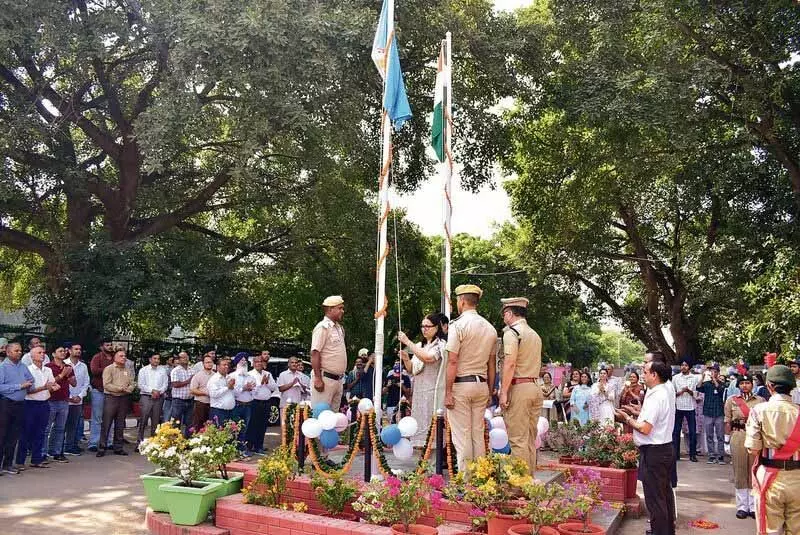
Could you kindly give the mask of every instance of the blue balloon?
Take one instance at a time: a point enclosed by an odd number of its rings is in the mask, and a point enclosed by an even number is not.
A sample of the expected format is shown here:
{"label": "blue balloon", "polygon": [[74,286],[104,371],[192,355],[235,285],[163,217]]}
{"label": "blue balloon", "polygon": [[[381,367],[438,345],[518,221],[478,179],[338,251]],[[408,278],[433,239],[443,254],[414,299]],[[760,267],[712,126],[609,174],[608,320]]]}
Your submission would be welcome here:
{"label": "blue balloon", "polygon": [[511,449],[509,444],[505,444],[507,445],[503,448],[499,449],[493,449],[494,454],[495,453],[504,454],[509,454],[511,453]]}
{"label": "blue balloon", "polygon": [[326,410],[330,410],[331,408],[329,404],[325,402],[319,402],[314,405],[312,410],[312,414],[314,418],[318,418],[321,413]]}
{"label": "blue balloon", "polygon": [[337,446],[339,441],[339,434],[333,429],[328,430],[323,430],[323,431],[319,438],[321,444],[324,448],[329,449],[333,448]]}
{"label": "blue balloon", "polygon": [[395,445],[399,442],[402,437],[401,431],[397,425],[393,424],[384,428],[381,432],[380,436],[383,443],[391,447]]}

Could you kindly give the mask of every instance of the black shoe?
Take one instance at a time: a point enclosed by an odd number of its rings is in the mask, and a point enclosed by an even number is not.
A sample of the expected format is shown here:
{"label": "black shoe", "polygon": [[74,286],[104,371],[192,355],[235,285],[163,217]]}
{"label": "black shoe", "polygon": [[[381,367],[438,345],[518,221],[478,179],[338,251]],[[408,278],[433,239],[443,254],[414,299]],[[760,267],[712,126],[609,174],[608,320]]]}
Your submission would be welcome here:
{"label": "black shoe", "polygon": [[67,463],[69,462],[64,455],[54,456],[53,460],[60,463]]}
{"label": "black shoe", "polygon": [[96,457],[104,457],[105,455],[105,450],[98,450],[96,454]]}
{"label": "black shoe", "polygon": [[749,515],[748,512],[742,510],[738,510],[735,515],[737,519],[744,519],[748,518]]}
{"label": "black shoe", "polygon": [[123,450],[115,450],[113,455],[128,456],[129,454]]}
{"label": "black shoe", "polygon": [[690,456],[690,459],[688,459],[692,462],[699,462],[696,456]]}
{"label": "black shoe", "polygon": [[90,446],[89,448],[88,446],[88,451],[92,452],[96,452],[98,451],[98,447],[96,446]]}
{"label": "black shoe", "polygon": [[105,449],[106,451],[111,450],[113,450],[113,445],[109,445],[105,447]]}
{"label": "black shoe", "polygon": [[707,464],[715,464],[716,460],[714,456],[709,456],[707,460]]}
{"label": "black shoe", "polygon": [[757,518],[756,517],[756,516],[755,512],[752,512],[752,511],[748,513],[748,516],[753,519]]}

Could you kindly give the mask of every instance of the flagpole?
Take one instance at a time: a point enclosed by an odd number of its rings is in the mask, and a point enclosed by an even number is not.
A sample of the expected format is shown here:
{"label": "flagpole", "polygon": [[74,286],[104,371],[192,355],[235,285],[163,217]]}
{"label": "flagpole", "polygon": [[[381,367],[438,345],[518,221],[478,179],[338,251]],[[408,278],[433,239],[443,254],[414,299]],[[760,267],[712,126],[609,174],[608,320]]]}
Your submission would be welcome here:
{"label": "flagpole", "polygon": [[450,319],[452,311],[451,293],[451,264],[452,242],[451,228],[452,212],[452,185],[453,163],[451,152],[451,143],[452,123],[451,119],[452,91],[451,32],[447,31],[445,42],[445,68],[446,100],[444,108],[444,122],[443,126],[445,159],[440,165],[443,181],[443,234],[444,259],[442,269],[442,312]]}
{"label": "flagpole", "polygon": [[[380,207],[378,224],[379,236],[377,247],[375,334],[375,363],[373,402],[376,410],[381,408],[383,376],[384,337],[384,324],[388,306],[388,299],[386,293],[386,264],[389,253],[389,246],[387,236],[387,225],[390,208],[389,203],[389,184],[392,154],[392,140],[391,131],[392,125],[386,108],[382,105],[381,125],[382,135],[382,150],[381,165],[379,177],[379,203]],[[385,47],[387,58],[389,53],[394,30],[394,0],[387,0],[387,40]],[[388,76],[384,76],[383,95],[385,96]],[[373,474],[377,474],[377,464],[373,457]],[[388,69],[388,62],[385,62],[385,69]],[[381,102],[386,102],[382,97]]]}

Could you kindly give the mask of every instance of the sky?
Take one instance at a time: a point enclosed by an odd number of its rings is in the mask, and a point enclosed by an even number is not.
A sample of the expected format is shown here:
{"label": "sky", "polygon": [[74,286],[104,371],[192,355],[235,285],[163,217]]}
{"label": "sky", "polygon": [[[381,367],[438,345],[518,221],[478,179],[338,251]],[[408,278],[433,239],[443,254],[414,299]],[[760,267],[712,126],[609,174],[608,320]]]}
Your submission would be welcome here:
{"label": "sky", "polygon": [[[513,220],[508,197],[501,185],[503,177],[498,171],[476,195],[460,188],[458,176],[454,175],[452,186],[453,211],[452,216],[452,230],[454,234],[465,233],[486,238],[491,236],[495,226]],[[392,206],[406,208],[408,219],[418,225],[425,235],[441,235],[443,231],[442,220],[442,183],[440,178],[434,175],[430,177],[412,194],[400,196],[395,195],[391,201]],[[511,10],[531,4],[533,0],[495,0],[495,7],[499,10]]]}

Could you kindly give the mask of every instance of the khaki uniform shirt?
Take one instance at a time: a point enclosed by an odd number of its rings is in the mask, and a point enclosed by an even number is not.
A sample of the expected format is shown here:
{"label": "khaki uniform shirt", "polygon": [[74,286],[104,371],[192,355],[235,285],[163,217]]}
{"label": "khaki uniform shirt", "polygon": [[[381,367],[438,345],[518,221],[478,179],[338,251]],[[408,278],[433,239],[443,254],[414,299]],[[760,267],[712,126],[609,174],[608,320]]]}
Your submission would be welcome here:
{"label": "khaki uniform shirt", "polygon": [[121,396],[130,394],[134,383],[133,378],[133,374],[125,367],[118,367],[115,363],[104,369],[102,373],[104,393],[116,396]]}
{"label": "khaki uniform shirt", "polygon": [[541,366],[541,356],[542,342],[540,337],[527,323],[526,319],[521,319],[510,326],[506,326],[503,331],[503,352],[506,357],[516,357],[516,365],[514,377],[521,378],[538,378]]}
{"label": "khaki uniform shirt", "polygon": [[[726,400],[724,407],[724,423],[731,423],[735,422],[743,424],[747,421],[735,400],[734,402],[734,397],[731,397]],[[766,402],[765,400],[759,396],[751,395],[750,399],[745,400],[746,405],[752,410],[755,405]],[[734,396],[738,398],[743,396]]]}
{"label": "khaki uniform shirt", "polygon": [[[754,450],[762,450],[762,456],[772,458],[774,451],[782,447],[786,442],[800,414],[800,407],[793,403],[790,396],[775,394],[765,403],[758,404],[751,409],[749,418],[746,425],[745,447]],[[800,453],[796,452],[792,459],[799,460]]]}
{"label": "khaki uniform shirt", "polygon": [[497,332],[491,324],[474,310],[469,310],[464,312],[454,321],[450,323],[449,334],[445,350],[449,353],[458,353],[458,363],[456,376],[478,375],[487,379],[489,358],[495,358],[496,350]]}
{"label": "khaki uniform shirt", "polygon": [[332,374],[341,375],[346,371],[347,359],[344,335],[344,331],[341,325],[326,317],[316,325],[313,331],[312,336],[311,350],[317,350],[320,354],[321,369]]}

